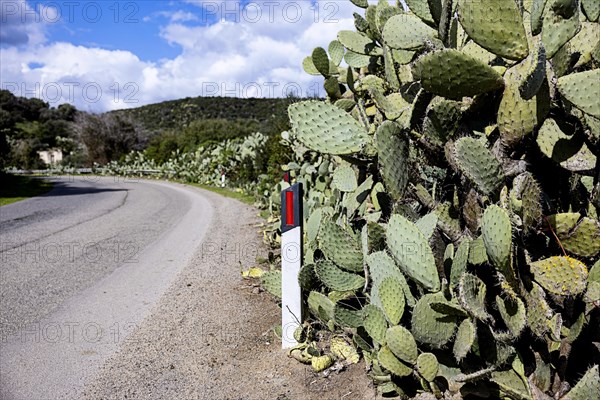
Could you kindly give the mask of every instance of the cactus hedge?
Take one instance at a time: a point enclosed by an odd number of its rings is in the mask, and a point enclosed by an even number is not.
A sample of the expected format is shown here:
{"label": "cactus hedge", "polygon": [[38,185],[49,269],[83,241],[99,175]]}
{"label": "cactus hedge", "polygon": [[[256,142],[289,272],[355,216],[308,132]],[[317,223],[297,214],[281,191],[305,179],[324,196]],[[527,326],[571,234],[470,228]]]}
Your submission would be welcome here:
{"label": "cactus hedge", "polygon": [[[302,101],[288,107],[292,129],[282,135],[297,159],[283,168],[305,186],[305,261],[298,280],[305,292],[308,318],[295,334],[301,343],[289,355],[321,371],[333,364],[355,363],[361,356],[380,392],[401,397],[547,399],[600,399],[600,221],[600,41],[598,0],[406,0],[409,10],[382,0],[377,4],[354,0],[356,31],[343,31],[327,46],[317,49],[302,63],[307,73],[324,77],[327,101]],[[278,239],[275,224],[265,237],[275,243]],[[274,189],[273,202],[286,182]]]}

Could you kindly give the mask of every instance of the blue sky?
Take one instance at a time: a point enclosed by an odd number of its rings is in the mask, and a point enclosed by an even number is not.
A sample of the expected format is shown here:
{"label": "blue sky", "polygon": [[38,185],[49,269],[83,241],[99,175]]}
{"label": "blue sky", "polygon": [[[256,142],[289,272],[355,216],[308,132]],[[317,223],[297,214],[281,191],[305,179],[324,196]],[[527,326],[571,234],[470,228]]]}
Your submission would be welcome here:
{"label": "blue sky", "polygon": [[41,98],[53,105],[69,102],[86,111],[100,112],[190,96],[225,95],[243,97],[266,97],[283,96],[290,92],[302,95],[322,95],[321,80],[302,72],[301,61],[317,46],[327,47],[339,30],[353,28],[352,12],[361,11],[345,0],[269,0],[95,1],[77,1],[0,0],[1,22],[0,28],[1,86],[18,95]]}

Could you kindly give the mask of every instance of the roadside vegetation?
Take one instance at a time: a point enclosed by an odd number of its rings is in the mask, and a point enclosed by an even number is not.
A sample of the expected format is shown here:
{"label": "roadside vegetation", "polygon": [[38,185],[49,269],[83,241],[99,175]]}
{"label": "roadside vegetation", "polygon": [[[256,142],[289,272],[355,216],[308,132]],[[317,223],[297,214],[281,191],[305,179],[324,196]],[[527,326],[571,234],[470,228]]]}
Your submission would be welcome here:
{"label": "roadside vegetation", "polygon": [[0,173],[0,206],[2,206],[17,202],[28,198],[38,196],[47,193],[52,189],[53,185],[50,181],[39,178]]}

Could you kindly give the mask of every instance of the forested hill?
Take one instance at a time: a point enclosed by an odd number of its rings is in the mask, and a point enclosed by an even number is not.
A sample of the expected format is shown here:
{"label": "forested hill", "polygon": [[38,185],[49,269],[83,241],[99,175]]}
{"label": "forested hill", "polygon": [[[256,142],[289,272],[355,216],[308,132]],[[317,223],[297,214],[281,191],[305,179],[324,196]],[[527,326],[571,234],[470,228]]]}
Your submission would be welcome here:
{"label": "forested hill", "polygon": [[147,130],[156,132],[182,128],[197,120],[212,120],[216,119],[232,121],[250,120],[262,123],[268,120],[275,114],[283,112],[292,101],[291,99],[281,98],[266,99],[262,98],[206,97],[189,98],[162,102],[131,109],[115,111],[113,113],[128,117],[140,124]]}

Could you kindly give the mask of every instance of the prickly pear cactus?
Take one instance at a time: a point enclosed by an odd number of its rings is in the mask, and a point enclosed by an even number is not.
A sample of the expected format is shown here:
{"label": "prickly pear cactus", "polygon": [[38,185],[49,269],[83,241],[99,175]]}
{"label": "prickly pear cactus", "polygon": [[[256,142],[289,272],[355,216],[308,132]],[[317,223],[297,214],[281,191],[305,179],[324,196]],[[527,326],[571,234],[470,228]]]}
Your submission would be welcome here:
{"label": "prickly pear cactus", "polygon": [[422,398],[585,399],[598,397],[600,302],[600,163],[600,7],[593,0],[406,0],[407,10],[398,2],[353,0],[356,31],[345,30],[306,57],[304,67],[310,74],[323,76],[327,100],[298,101],[288,109],[292,130],[282,136],[296,158],[292,178],[305,184],[307,227],[304,256],[312,268],[302,270],[300,279],[310,311],[306,321],[325,343],[329,337],[346,337],[363,359],[381,394]]}

